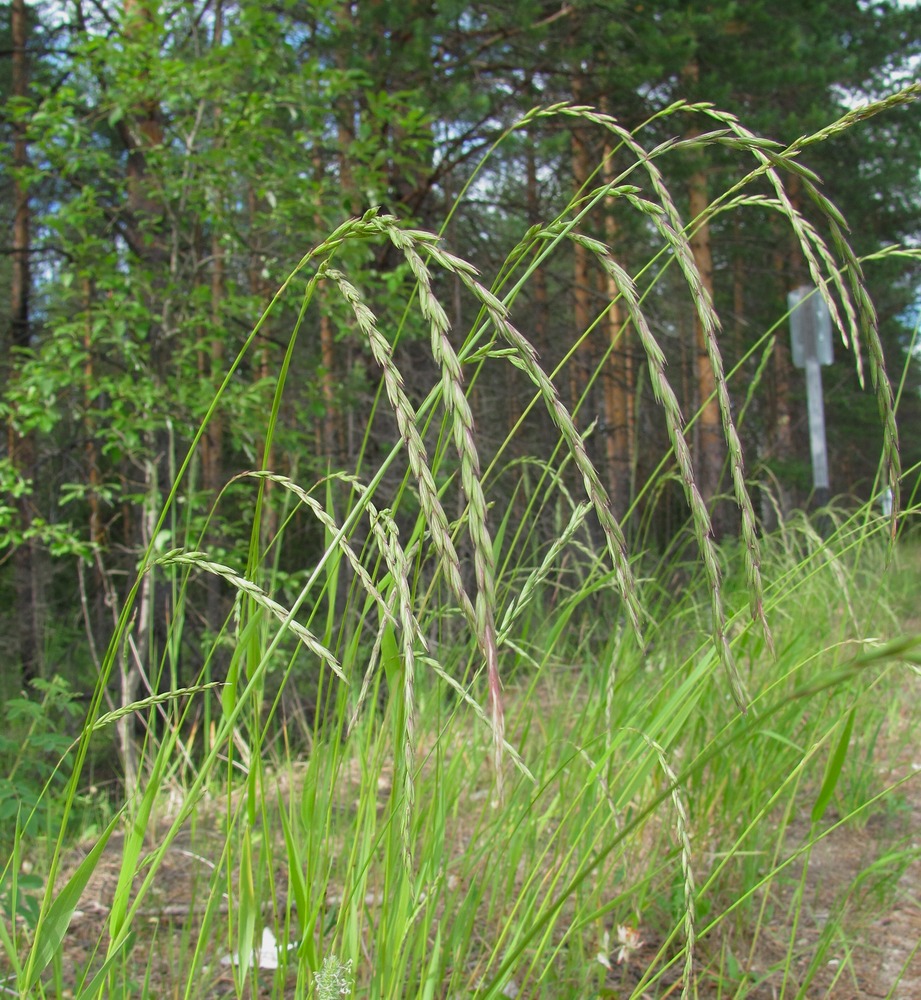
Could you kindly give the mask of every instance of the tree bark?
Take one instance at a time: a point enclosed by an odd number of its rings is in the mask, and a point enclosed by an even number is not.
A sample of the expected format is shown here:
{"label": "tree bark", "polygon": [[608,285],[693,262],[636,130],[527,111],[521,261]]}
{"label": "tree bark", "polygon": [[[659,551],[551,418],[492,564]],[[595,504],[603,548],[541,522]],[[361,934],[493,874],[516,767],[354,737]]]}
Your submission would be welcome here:
{"label": "tree bark", "polygon": [[[225,256],[221,238],[222,200],[216,196],[212,210],[210,242],[211,246],[211,329],[208,357],[205,363],[209,380],[214,390],[224,375],[224,356],[223,307],[225,275]],[[219,407],[213,415],[202,442],[203,449],[202,472],[203,486],[212,496],[216,496],[222,485],[223,472],[221,459],[223,447],[224,421],[223,413]],[[216,49],[220,45],[223,32],[223,5],[220,0],[215,4],[212,44]],[[215,135],[221,135],[222,107],[216,102],[212,114],[215,125]]]}
{"label": "tree bark", "polygon": [[[225,336],[223,328],[223,311],[225,291],[225,252],[221,240],[223,199],[217,195],[212,206],[210,224],[211,269],[210,273],[211,313],[211,332],[206,341],[207,349],[200,352],[199,364],[203,382],[213,394],[223,378],[225,358]],[[215,501],[221,490],[224,478],[223,455],[225,418],[223,408],[219,406],[212,415],[201,442],[202,485],[211,504]],[[219,580],[211,574],[206,574],[205,586],[206,590],[205,613],[207,627],[215,633],[220,629],[223,613],[222,590]],[[223,3],[219,0],[214,7],[212,46],[216,49],[222,44],[223,28]],[[216,136],[222,135],[222,105],[216,101],[212,113]],[[213,520],[209,530],[209,541],[220,542],[220,531]]]}
{"label": "tree bark", "polygon": [[[21,176],[28,164],[25,123],[17,119],[13,126],[13,192],[14,212],[11,266],[11,332],[13,345],[22,349],[29,347],[30,327],[30,208],[27,188]],[[12,93],[16,99],[26,99],[28,90],[27,34],[28,28],[25,0],[14,0],[11,5],[12,63]]]}
{"label": "tree bark", "polygon": [[[607,297],[610,303],[605,322],[609,345],[609,354],[603,381],[603,400],[608,487],[614,512],[619,519],[627,512],[631,499],[631,473],[634,463],[633,400],[635,385],[628,326],[625,322],[616,281],[609,273],[605,278]],[[609,203],[605,219],[605,237],[609,252],[614,253],[618,240],[618,226],[613,210],[613,204]],[[613,149],[609,141],[604,148],[604,179],[610,184],[614,177]],[[606,102],[602,99],[602,110],[607,112]]]}
{"label": "tree bark", "polygon": [[[31,280],[30,258],[31,248],[31,217],[28,188],[23,176],[28,165],[28,154],[25,123],[17,119],[13,125],[13,224],[11,266],[11,317],[10,342],[13,347],[24,351],[30,347],[31,333],[30,306]],[[13,554],[18,648],[22,680],[26,683],[43,675],[44,625],[44,555],[37,538],[26,538]],[[28,95],[28,14],[24,0],[13,0],[11,7],[12,65],[12,95],[23,101]],[[35,442],[31,432],[20,433],[10,424],[8,438],[8,452],[13,463],[23,478],[34,485],[37,480]],[[22,531],[28,533],[34,522],[33,492],[29,490],[16,500]]]}
{"label": "tree bark", "polygon": [[[725,444],[716,391],[716,380],[707,349],[707,332],[696,307],[694,311],[695,347],[695,372],[697,413],[694,435],[698,484],[703,499],[714,515],[711,502],[719,489],[725,453]],[[706,167],[700,163],[693,171],[688,183],[689,217],[692,230],[690,245],[696,269],[700,276],[702,291],[712,305],[714,299],[713,266],[709,224],[704,217],[709,204],[709,187]],[[684,68],[683,75],[692,89],[699,78],[699,67],[695,59]],[[700,130],[692,126],[687,136],[690,140],[700,134]],[[720,529],[719,518],[714,518],[714,528],[718,534]]]}
{"label": "tree bark", "polygon": [[[696,358],[695,365],[698,406],[700,413],[697,421],[698,461],[701,493],[708,504],[718,489],[723,462],[724,441],[716,393],[716,382],[708,353],[704,325],[695,311],[695,338]],[[691,250],[702,281],[704,293],[713,301],[713,268],[709,224],[699,224],[691,237]],[[704,170],[694,172],[689,184],[690,214],[692,220],[698,218],[707,208],[709,203],[707,177]]]}
{"label": "tree bark", "polygon": [[[585,389],[592,367],[592,344],[586,333],[591,323],[591,280],[589,251],[577,242],[574,246],[573,279],[573,325],[575,337],[581,340],[569,362],[569,383],[570,405],[575,410]],[[571,156],[574,192],[579,192],[588,180],[592,167],[584,127],[573,127],[571,131]],[[584,89],[583,82],[577,74],[573,81],[574,102],[580,103]]]}
{"label": "tree bark", "polygon": [[[157,98],[151,94],[138,102],[131,117],[122,133],[128,151],[127,168],[128,207],[131,214],[136,243],[135,249],[143,259],[164,259],[166,247],[158,230],[162,211],[162,201],[152,189],[148,166],[148,153],[163,143],[162,115]],[[156,21],[149,0],[124,0],[124,33],[127,41],[140,53],[152,42],[149,36]],[[139,59],[138,76],[141,81],[147,81],[149,76],[143,59]]]}

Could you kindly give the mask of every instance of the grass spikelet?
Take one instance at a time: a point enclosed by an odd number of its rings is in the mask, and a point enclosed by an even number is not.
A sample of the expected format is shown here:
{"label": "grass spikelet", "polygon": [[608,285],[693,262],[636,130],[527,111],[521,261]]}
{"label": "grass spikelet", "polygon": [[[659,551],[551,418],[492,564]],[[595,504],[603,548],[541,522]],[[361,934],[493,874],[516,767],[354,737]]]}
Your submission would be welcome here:
{"label": "grass spikelet", "polygon": [[498,639],[500,644],[507,639],[515,622],[533,599],[540,584],[545,581],[554,568],[558,565],[558,560],[584,522],[592,507],[589,503],[583,502],[574,506],[569,522],[551,544],[539,566],[528,574],[517,595],[506,609],[501,622]]}
{"label": "grass spikelet", "polygon": [[[446,313],[432,292],[429,271],[412,243],[412,234],[403,232],[395,226],[388,226],[387,232],[395,246],[402,251],[416,280],[422,314],[429,322],[432,354],[442,373],[442,399],[451,424],[454,443],[461,462],[461,484],[469,505],[469,530],[474,552],[474,568],[477,586],[475,613],[476,634],[486,665],[495,744],[495,768],[501,796],[501,734],[505,731],[494,610],[496,602],[493,546],[487,524],[487,506],[482,486],[473,415],[463,387],[464,381],[460,363],[448,337],[449,324]],[[435,259],[449,271],[469,275],[470,267],[457,268],[453,257],[436,254]]]}
{"label": "grass spikelet", "polygon": [[343,682],[349,683],[340,663],[332,652],[309,630],[293,619],[292,613],[268,596],[259,586],[225,565],[210,560],[205,553],[176,549],[167,552],[152,561],[151,565],[166,567],[172,565],[185,565],[222,578],[239,592],[270,613],[282,623],[283,628],[289,629],[308,649],[329,666]]}
{"label": "grass spikelet", "polygon": [[475,623],[475,611],[463,585],[460,563],[451,535],[448,520],[440,500],[428,460],[426,449],[418,429],[416,412],[404,390],[402,377],[393,360],[390,345],[380,333],[373,313],[362,300],[359,292],[340,271],[330,268],[324,274],[335,283],[352,309],[360,329],[367,339],[373,356],[382,371],[388,398],[395,414],[402,439],[406,446],[410,467],[419,487],[420,501],[435,545],[452,591],[470,621]]}
{"label": "grass spikelet", "polygon": [[251,471],[240,474],[233,479],[251,478],[273,482],[296,497],[298,501],[308,508],[317,519],[331,534],[354,572],[361,582],[365,590],[374,600],[382,611],[389,616],[390,611],[385,601],[368,572],[361,563],[340,527],[319,502],[306,491],[286,476],[264,471]]}
{"label": "grass spikelet", "polygon": [[[714,636],[720,657],[729,678],[733,693],[740,710],[745,711],[749,698],[725,636],[726,622],[722,604],[720,574],[713,541],[710,517],[697,485],[691,455],[685,436],[686,428],[677,399],[665,373],[665,357],[644,316],[631,278],[612,258],[603,244],[572,232],[570,237],[595,255],[614,282],[626,306],[628,315],[638,333],[647,357],[653,390],[664,411],[670,440],[679,469],[687,503],[690,509],[696,538],[709,583]],[[747,494],[741,470],[741,446],[736,437],[740,482],[746,499]],[[729,408],[727,391],[725,401],[727,413]],[[679,248],[685,241],[675,239]],[[691,271],[697,273],[692,262]],[[760,583],[760,575],[754,579]],[[759,607],[762,600],[758,594]]]}
{"label": "grass spikelet", "polygon": [[508,320],[506,307],[491,293],[470,276],[462,274],[461,279],[474,293],[486,309],[494,328],[515,351],[516,362],[536,386],[554,424],[558,428],[580,474],[587,494],[604,532],[616,579],[630,621],[635,633],[642,645],[642,620],[644,616],[639,602],[636,585],[629,563],[623,532],[611,509],[609,497],[591,460],[571,416],[552,381],[542,369],[533,346]]}
{"label": "grass spikelet", "polygon": [[398,528],[390,517],[374,521],[374,530],[394,583],[394,596],[399,615],[402,658],[402,697],[403,703],[402,730],[403,766],[402,771],[404,806],[401,815],[401,841],[405,868],[408,873],[413,872],[413,855],[411,826],[415,803],[416,733],[415,667],[417,642],[424,651],[426,644],[413,611],[409,578],[409,560],[399,541]]}
{"label": "grass spikelet", "polygon": [[[899,486],[901,474],[894,400],[886,369],[874,308],[863,283],[861,267],[843,233],[844,222],[836,208],[821,191],[815,177],[798,163],[797,158],[802,149],[832,137],[861,121],[895,107],[921,98],[921,85],[913,84],[883,99],[849,112],[823,130],[802,138],[780,151],[769,150],[753,141],[753,136],[730,116],[720,115],[721,120],[731,121],[734,129],[760,163],[759,168],[724,194],[724,198],[748,184],[755,176],[764,172],[772,186],[783,214],[796,234],[811,276],[826,303],[845,344],[852,349],[859,380],[863,384],[860,340],[865,338],[869,359],[871,384],[875,390],[884,433],[884,454],[893,495],[892,531],[894,535],[897,512],[900,506]],[[780,169],[796,172],[807,195],[819,208],[828,225],[832,240],[843,261],[843,267],[836,266],[824,242],[796,209],[786,192],[779,174]],[[835,298],[828,292],[828,281],[839,295],[848,323],[842,322]]]}

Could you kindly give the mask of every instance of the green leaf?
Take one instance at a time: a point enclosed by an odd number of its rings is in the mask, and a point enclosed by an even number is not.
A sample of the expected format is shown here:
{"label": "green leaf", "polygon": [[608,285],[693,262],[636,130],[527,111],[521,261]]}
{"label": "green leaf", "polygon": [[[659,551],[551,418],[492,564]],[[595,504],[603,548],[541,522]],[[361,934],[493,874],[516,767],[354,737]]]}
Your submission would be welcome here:
{"label": "green leaf", "polygon": [[842,734],[828,764],[823,782],[811,814],[811,820],[814,825],[820,822],[835,791],[846,756],[853,728],[856,709],[852,709],[848,715]]}
{"label": "green leaf", "polygon": [[384,627],[384,631],[382,636],[380,657],[391,692],[391,697],[400,697],[396,692],[400,689],[401,672],[403,665],[400,650],[392,624],[388,623]]}
{"label": "green leaf", "polygon": [[158,760],[152,776],[137,807],[137,814],[131,821],[124,837],[122,860],[109,918],[109,928],[112,945],[117,947],[126,919],[131,892],[131,887],[136,874],[154,802],[159,791],[162,767]]}
{"label": "green leaf", "polygon": [[307,888],[302,869],[300,854],[291,825],[287,817],[284,807],[282,806],[279,811],[288,860],[288,869],[289,883],[295,904],[295,909],[302,926],[305,926],[306,916],[308,911],[307,898]]}
{"label": "green leaf", "polygon": [[309,968],[318,968],[319,960],[310,928],[314,927],[319,910],[319,905],[311,914],[307,883],[302,866],[303,860],[291,825],[283,806],[280,813],[288,861],[289,884],[294,898],[301,936],[300,953],[305,954]]}
{"label": "green leaf", "polygon": [[38,926],[30,963],[27,968],[28,980],[25,985],[24,995],[32,995],[41,974],[59,950],[83,892],[100,859],[112,832],[121,820],[121,814],[117,814],[112,820],[90,852],[64,886],[51,904],[44,919]]}
{"label": "green leaf", "polygon": [[434,944],[431,950],[431,956],[422,990],[422,1000],[434,1000],[437,989],[441,981],[442,945],[441,925],[437,926]]}

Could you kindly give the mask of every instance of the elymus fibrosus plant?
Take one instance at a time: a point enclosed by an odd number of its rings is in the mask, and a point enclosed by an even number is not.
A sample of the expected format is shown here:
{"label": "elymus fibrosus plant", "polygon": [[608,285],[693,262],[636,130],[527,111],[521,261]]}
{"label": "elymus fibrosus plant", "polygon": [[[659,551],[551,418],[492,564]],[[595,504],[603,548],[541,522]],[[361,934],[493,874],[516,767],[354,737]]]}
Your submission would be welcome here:
{"label": "elymus fibrosus plant", "polygon": [[[359,562],[343,543],[364,515],[377,532],[379,550],[397,585],[387,602],[363,573],[359,583],[378,605],[387,604],[382,620],[399,622],[407,768],[413,751],[415,661],[419,654],[431,662],[405,577],[411,563],[392,521],[384,541],[380,533],[382,513],[370,502],[384,475],[401,451],[407,456],[410,479],[419,498],[422,523],[451,592],[476,641],[488,679],[489,715],[499,779],[501,757],[510,750],[504,734],[493,539],[487,514],[486,488],[473,415],[465,387],[464,364],[491,360],[524,370],[580,477],[587,501],[600,524],[628,621],[642,646],[644,613],[628,557],[624,533],[570,410],[562,400],[553,374],[544,369],[533,344],[511,322],[513,300],[538,267],[565,240],[585,248],[610,279],[645,352],[651,386],[660,403],[708,583],[714,641],[738,706],[744,709],[749,699],[727,640],[720,577],[709,513],[701,495],[688,441],[690,421],[682,413],[667,374],[666,355],[654,335],[634,279],[603,244],[580,231],[590,211],[614,200],[643,215],[662,236],[662,251],[644,268],[677,266],[690,291],[702,327],[728,452],[732,487],[739,509],[752,617],[761,624],[769,648],[772,642],[764,615],[759,550],[752,503],[745,480],[740,440],[732,413],[718,341],[720,321],[695,263],[690,242],[694,229],[726,210],[767,209],[784,217],[794,231],[810,273],[846,343],[854,348],[859,372],[861,337],[866,343],[883,423],[889,481],[898,486],[899,468],[892,392],[882,367],[882,352],[859,264],[843,238],[838,214],[798,159],[806,140],[785,148],[749,133],[735,118],[708,105],[678,102],[656,118],[686,114],[703,117],[716,127],[702,135],[665,142],[648,151],[639,140],[643,128],[628,132],[614,118],[585,107],[563,104],[533,110],[508,130],[524,129],[537,118],[559,117],[603,128],[634,162],[619,175],[582,193],[555,219],[532,227],[509,256],[509,264],[495,290],[485,287],[473,265],[446,251],[435,234],[402,226],[398,219],[372,211],[344,223],[300,261],[265,313],[267,317],[298,276],[311,271],[291,343],[295,340],[320,283],[331,284],[344,299],[381,372],[386,397],[397,423],[400,439],[368,482],[356,485],[361,493],[340,525],[325,523],[354,568]],[[442,377],[418,406],[408,398],[395,353],[354,279],[336,258],[345,243],[386,240],[403,256],[416,282],[415,301],[430,334],[430,351]],[[752,157],[754,167],[696,219],[683,221],[657,163],[675,150],[717,144]],[[473,555],[475,594],[469,595],[455,541],[460,527],[451,525],[434,473],[443,456],[441,441],[432,455],[420,428],[440,404],[460,466],[460,487],[467,506],[459,525],[466,526]],[[468,290],[481,308],[480,318],[459,344],[453,343],[447,313],[434,292],[433,271],[439,267]],[[831,242],[801,216],[784,192],[783,173],[794,172],[827,223]],[[325,553],[286,616],[272,609],[290,627],[331,552]],[[861,111],[861,119],[919,96],[916,85]],[[254,343],[265,316],[236,359],[193,445],[194,449],[235,368]],[[187,560],[237,586],[233,572],[196,554]],[[815,137],[819,141],[855,123],[850,115]],[[284,392],[290,348],[276,387],[275,413]],[[748,194],[745,188],[766,178],[774,195]],[[644,197],[632,179],[639,172],[650,192]],[[188,462],[187,458],[167,502],[172,503]],[[332,666],[331,653],[315,649]],[[406,803],[414,801],[408,785]]]}
{"label": "elymus fibrosus plant", "polygon": [[[354,902],[338,910],[336,932],[356,957],[366,942],[362,900],[375,897],[364,883],[391,829],[401,846],[382,879],[399,885],[406,898],[388,899],[392,927],[373,927],[397,951],[432,895],[433,878],[448,885],[451,876],[441,869],[429,877],[425,891],[414,880],[413,844],[420,836],[413,810],[453,805],[417,801],[414,783],[423,777],[417,759],[420,669],[432,669],[489,730],[501,779],[503,758],[514,761],[525,789],[552,787],[533,775],[506,735],[499,653],[526,651],[514,632],[555,568],[564,561],[592,513],[604,535],[604,551],[591,557],[606,561],[605,588],[618,590],[625,620],[642,643],[646,616],[625,539],[574,415],[557,390],[558,371],[547,371],[529,338],[513,324],[515,297],[545,259],[566,241],[580,245],[609,278],[647,358],[650,384],[662,409],[706,577],[715,642],[735,696],[743,708],[749,697],[737,673],[724,620],[721,576],[709,518],[687,442],[690,421],[680,412],[665,353],[654,335],[637,275],[615,260],[610,248],[581,231],[587,212],[613,201],[639,213],[663,237],[655,268],[676,267],[688,285],[706,338],[707,363],[712,367],[732,481],[741,516],[745,577],[756,622],[764,617],[760,554],[738,436],[718,347],[719,321],[690,252],[693,227],[729,209],[779,212],[795,232],[819,292],[852,347],[861,338],[869,347],[870,369],[883,419],[890,482],[898,486],[898,463],[891,391],[859,265],[843,238],[833,209],[796,159],[805,143],[783,148],[751,136],[732,118],[703,105],[676,105],[660,115],[705,115],[716,128],[694,140],[679,140],[646,149],[610,117],[570,104],[535,110],[512,128],[526,128],[538,116],[557,116],[603,127],[634,157],[633,167],[584,193],[557,217],[532,227],[513,251],[500,279],[488,288],[471,264],[444,250],[439,237],[373,212],[349,221],[300,261],[228,371],[172,485],[153,539],[159,539],[193,456],[242,359],[252,350],[275,303],[303,282],[303,299],[278,380],[263,453],[268,456],[283,397],[294,345],[321,283],[341,296],[381,373],[382,399],[391,407],[399,438],[375,470],[357,475],[335,472],[325,481],[346,483],[349,500],[344,513],[316,500],[317,486],[306,489],[269,468],[245,474],[261,491],[269,484],[316,520],[328,540],[325,550],[298,579],[302,589],[284,604],[262,585],[263,527],[255,515],[250,564],[243,570],[208,556],[200,543],[158,552],[152,541],[141,572],[172,568],[189,576],[210,573],[238,593],[237,617],[229,624],[238,631],[208,745],[191,773],[183,803],[152,853],[144,844],[145,821],[162,786],[174,770],[179,726],[154,747],[147,784],[129,807],[133,812],[103,961],[112,969],[129,947],[133,928],[168,850],[209,782],[247,738],[249,795],[239,817],[229,818],[227,844],[235,847],[239,820],[242,867],[252,877],[259,817],[261,755],[268,745],[268,724],[262,715],[264,682],[288,632],[320,662],[331,685],[354,685],[352,700],[343,697],[343,732],[363,732],[355,720],[384,666],[397,725],[392,768],[401,778],[394,781],[386,832],[375,826],[376,787],[360,815],[370,825],[367,843],[353,838],[353,850],[366,861],[350,868]],[[574,496],[558,472],[547,491],[565,494],[573,517],[561,520],[561,536],[528,566],[521,562],[497,588],[499,537],[488,499],[496,455],[486,464],[468,398],[465,372],[478,364],[509,364],[526,374],[533,394],[530,406],[543,406],[557,433],[561,461],[575,470],[583,496]],[[417,285],[410,308],[420,310],[440,376],[420,403],[406,392],[398,355],[361,291],[361,274],[351,273],[339,252],[349,242],[387,242],[397,249]],[[32,991],[55,955],[113,825],[61,890],[58,878],[68,814],[89,749],[90,737],[118,713],[101,714],[103,695],[119,656],[129,647],[138,586],[128,595],[77,750],[62,823],[27,961],[16,972],[21,993]],[[752,171],[695,220],[682,221],[657,162],[675,149],[717,143],[751,157]],[[589,834],[584,863],[571,878],[561,865],[560,880],[538,903],[535,917],[513,944],[496,944],[483,997],[497,996],[535,935],[550,931],[568,900],[606,859],[596,842],[594,812],[578,828]],[[691,989],[699,884],[691,870],[691,816],[681,795],[682,767],[670,765],[670,740],[641,735],[647,755],[657,756],[673,803],[680,867],[686,992]],[[325,631],[317,626],[317,596],[342,560],[350,567],[358,613],[353,647],[338,634],[334,614]],[[473,652],[473,672],[456,676],[444,664],[441,650],[429,646],[440,618],[459,613],[473,642],[463,655]],[[452,334],[433,276],[440,269],[465,288],[480,306],[480,317],[466,334]],[[328,888],[320,872],[291,889],[300,925],[314,928]],[[831,240],[799,215],[782,191],[785,170],[795,172],[824,218]],[[351,990],[351,965],[328,958],[312,982],[316,994],[326,1000]],[[406,458],[404,481],[418,500],[418,514],[406,525],[398,496],[384,495],[383,483],[400,458]],[[248,893],[238,936],[246,937],[260,910],[252,878],[214,892],[213,919],[223,894]],[[611,822],[618,828],[605,849],[611,853],[625,835],[624,802],[609,802]],[[212,686],[204,683],[155,696],[190,705]],[[382,972],[382,995],[399,996],[406,969]],[[471,679],[481,667],[488,679],[489,708],[483,710]],[[303,846],[294,823],[288,831],[290,868],[295,869]],[[572,804],[605,776],[606,761],[595,765]],[[440,408],[445,432],[433,445],[426,426]],[[440,476],[447,449],[454,449],[457,478]],[[863,116],[917,95],[921,88],[861,111]],[[472,575],[464,574],[461,539],[466,534],[472,554]],[[446,583],[446,595],[424,603],[439,574]],[[767,178],[771,194],[746,192],[746,185]],[[144,702],[120,706],[119,713],[144,710]],[[432,983],[445,973],[432,956]],[[310,849],[326,850],[324,837],[314,838]],[[646,194],[630,175],[642,174]],[[613,677],[616,657],[603,665]],[[293,674],[293,657],[281,688]]]}

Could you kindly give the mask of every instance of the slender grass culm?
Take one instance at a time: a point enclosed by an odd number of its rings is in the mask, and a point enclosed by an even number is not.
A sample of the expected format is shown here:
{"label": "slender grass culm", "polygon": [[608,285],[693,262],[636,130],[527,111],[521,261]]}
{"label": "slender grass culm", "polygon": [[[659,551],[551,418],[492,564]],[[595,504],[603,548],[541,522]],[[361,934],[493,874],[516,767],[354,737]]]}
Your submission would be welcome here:
{"label": "slender grass culm", "polygon": [[[897,527],[921,513],[916,487],[888,519],[871,506],[829,508],[824,534],[803,514],[761,533],[720,347],[720,320],[690,249],[695,228],[726,212],[764,211],[783,218],[856,364],[865,350],[883,427],[882,473],[896,495],[919,471],[899,469],[897,410],[861,269],[835,210],[800,157],[812,145],[921,94],[917,84],[786,148],[751,135],[735,118],[705,105],[673,104],[656,121],[694,117],[705,130],[646,149],[643,128],[630,133],[608,116],[573,104],[534,109],[498,141],[542,118],[601,129],[627,170],[585,189],[555,217],[529,229],[492,284],[433,235],[374,211],[344,223],[299,262],[234,361],[168,491],[136,584],[120,612],[67,781],[59,832],[49,836],[20,816],[3,880],[7,918],[0,922],[6,994],[24,997],[358,997],[387,998],[841,996],[862,974],[862,937],[918,854],[905,825],[916,774],[904,765],[910,738],[904,696],[916,699],[921,650],[911,599],[921,546]],[[516,301],[548,258],[578,245],[608,279],[641,347],[671,451],[641,495],[676,480],[687,504],[688,526],[660,564],[618,517],[585,439],[589,430],[558,388],[568,358],[551,368],[515,320]],[[310,484],[269,464],[295,346],[321,290],[342,304],[381,376],[371,423],[387,420],[396,437],[377,466],[334,470]],[[240,472],[225,489],[253,491],[248,564],[233,565],[208,553],[205,530],[164,551],[155,540],[184,496],[196,448],[266,319],[284,299],[299,310],[266,419],[263,468]],[[189,610],[193,581],[209,576],[235,597],[234,611],[214,643],[228,658],[227,676],[215,681],[206,665],[197,681],[103,712],[104,696],[128,644],[142,578],[170,571],[178,607]],[[712,372],[740,538],[717,545],[690,448],[696,416],[683,416],[645,297],[675,272],[692,297]],[[411,399],[395,339],[372,309],[347,250],[361,244],[392,246],[415,284],[403,318],[424,328],[436,377],[422,400]],[[166,712],[141,749],[137,784],[78,851],[68,819],[83,791],[90,743],[109,736],[122,719]],[[492,366],[527,380],[521,420],[538,410],[556,431],[555,449],[539,456],[514,455],[514,432],[489,449],[478,433],[471,387]],[[682,149],[712,146],[744,159],[751,169],[695,219],[682,219],[660,167]],[[658,234],[662,249],[633,274],[583,228],[591,215],[613,200]],[[282,582],[275,559],[297,514],[324,537],[318,560]],[[440,292],[447,278],[476,304],[476,319],[467,330],[451,330]],[[42,890],[19,883],[23,860],[46,845]],[[309,682],[314,717],[283,715],[287,694]],[[807,222],[785,192],[794,174],[824,225]],[[207,702],[211,726],[192,740],[195,708]],[[884,991],[911,974],[910,941],[893,978]],[[858,851],[860,832],[874,826],[874,852]],[[182,883],[184,898],[173,904],[160,886]],[[185,616],[176,613],[171,640],[177,650]],[[269,494],[284,516],[268,518]]]}

